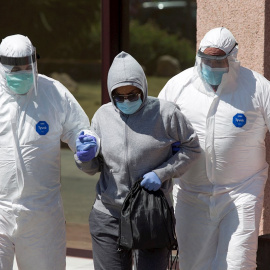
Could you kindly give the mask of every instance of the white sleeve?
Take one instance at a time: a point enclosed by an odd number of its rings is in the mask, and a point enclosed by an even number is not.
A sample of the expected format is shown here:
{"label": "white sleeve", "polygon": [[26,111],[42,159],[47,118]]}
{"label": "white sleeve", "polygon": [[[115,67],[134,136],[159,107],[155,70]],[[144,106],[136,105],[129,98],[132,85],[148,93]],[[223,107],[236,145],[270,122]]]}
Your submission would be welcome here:
{"label": "white sleeve", "polygon": [[159,99],[167,100],[168,101],[172,101],[168,98],[168,94],[170,91],[171,80],[169,80],[160,92],[158,96]]}
{"label": "white sleeve", "polygon": [[88,116],[86,114],[80,105],[72,94],[66,89],[64,93],[63,100],[64,98],[62,105],[63,103],[65,113],[65,117],[62,128],[63,128],[61,136],[61,140],[69,145],[70,149],[74,152],[76,152],[76,140],[81,130],[90,130],[90,124]]}
{"label": "white sleeve", "polygon": [[257,94],[257,98],[260,107],[266,124],[269,131],[270,131],[270,82],[266,79],[263,77],[259,77],[261,78],[258,78],[261,83],[261,90],[260,88]]}
{"label": "white sleeve", "polygon": [[184,80],[183,81],[182,75],[183,77],[182,73],[180,73],[169,80],[163,88],[159,94],[158,97],[160,99],[166,100],[171,102],[176,103],[179,96],[182,88],[183,86],[182,84]]}

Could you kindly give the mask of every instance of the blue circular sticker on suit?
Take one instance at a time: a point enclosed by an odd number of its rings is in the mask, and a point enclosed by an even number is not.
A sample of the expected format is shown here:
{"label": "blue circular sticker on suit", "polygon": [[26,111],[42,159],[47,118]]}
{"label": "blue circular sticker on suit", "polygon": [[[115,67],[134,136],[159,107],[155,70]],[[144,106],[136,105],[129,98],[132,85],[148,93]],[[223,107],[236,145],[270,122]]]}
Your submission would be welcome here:
{"label": "blue circular sticker on suit", "polygon": [[47,134],[49,130],[49,126],[46,121],[39,121],[36,125],[36,130],[39,135],[45,135]]}
{"label": "blue circular sticker on suit", "polygon": [[241,128],[242,127],[246,124],[246,116],[244,114],[238,113],[233,117],[233,124],[237,127]]}

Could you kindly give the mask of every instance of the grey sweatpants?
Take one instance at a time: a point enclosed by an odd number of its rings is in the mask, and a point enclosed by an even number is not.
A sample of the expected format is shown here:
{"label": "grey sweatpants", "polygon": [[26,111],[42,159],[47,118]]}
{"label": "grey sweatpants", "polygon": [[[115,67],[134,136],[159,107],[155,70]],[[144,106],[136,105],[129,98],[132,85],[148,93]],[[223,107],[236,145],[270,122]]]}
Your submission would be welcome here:
{"label": "grey sweatpants", "polygon": [[117,270],[132,270],[132,254],[135,269],[140,270],[152,269],[159,270],[166,270],[169,262],[169,257],[171,253],[167,248],[161,249],[125,251],[118,252],[118,242],[119,219],[103,213],[93,208],[91,211],[89,219],[89,223],[92,240],[93,258],[95,270],[108,270],[112,269]]}

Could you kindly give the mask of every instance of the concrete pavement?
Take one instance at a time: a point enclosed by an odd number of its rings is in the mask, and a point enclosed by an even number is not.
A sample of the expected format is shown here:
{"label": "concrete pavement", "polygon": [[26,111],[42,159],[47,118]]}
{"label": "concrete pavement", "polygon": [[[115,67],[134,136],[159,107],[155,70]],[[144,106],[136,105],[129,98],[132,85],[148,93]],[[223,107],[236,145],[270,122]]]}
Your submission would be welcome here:
{"label": "concrete pavement", "polygon": [[[67,256],[66,259],[66,270],[94,270],[94,265],[92,260],[90,259],[82,258]],[[17,264],[15,259],[13,270],[18,270]]]}

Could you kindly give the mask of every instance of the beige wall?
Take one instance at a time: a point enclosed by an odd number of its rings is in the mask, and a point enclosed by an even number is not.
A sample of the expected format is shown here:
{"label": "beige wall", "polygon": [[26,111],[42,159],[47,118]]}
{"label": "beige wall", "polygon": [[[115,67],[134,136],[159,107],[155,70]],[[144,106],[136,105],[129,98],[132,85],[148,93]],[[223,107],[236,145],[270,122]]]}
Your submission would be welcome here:
{"label": "beige wall", "polygon": [[[223,26],[229,29],[235,37],[239,45],[238,59],[240,60],[241,65],[254,70],[262,74],[270,80],[270,45],[268,41],[270,37],[270,0],[226,0],[222,1],[212,0],[197,0],[197,47],[206,32],[213,28]],[[270,233],[270,179],[266,186],[264,209],[261,221],[261,225],[260,234]],[[266,139],[267,151],[267,160],[270,160],[270,137],[268,134]]]}

